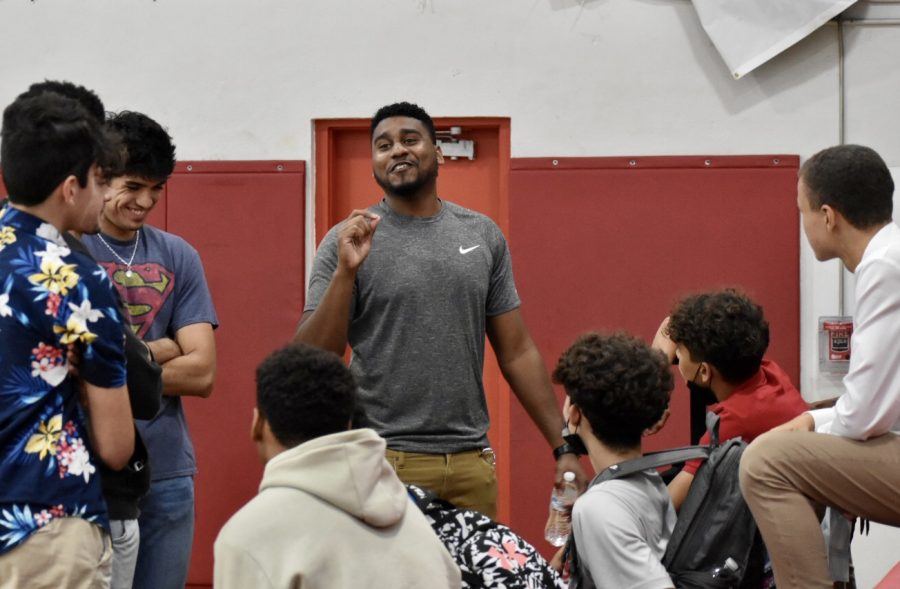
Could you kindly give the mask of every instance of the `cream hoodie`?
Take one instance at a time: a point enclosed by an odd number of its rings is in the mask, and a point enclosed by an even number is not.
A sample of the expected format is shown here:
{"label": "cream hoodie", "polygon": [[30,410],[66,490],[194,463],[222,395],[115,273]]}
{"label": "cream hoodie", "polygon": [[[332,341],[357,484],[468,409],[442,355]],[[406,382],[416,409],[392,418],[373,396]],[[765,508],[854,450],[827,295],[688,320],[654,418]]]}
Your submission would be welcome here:
{"label": "cream hoodie", "polygon": [[363,428],[317,438],[277,455],[266,464],[259,494],[235,514],[220,531],[215,543],[214,586],[218,589],[287,588],[458,588],[462,584],[457,566],[384,458],[385,442],[372,430]]}

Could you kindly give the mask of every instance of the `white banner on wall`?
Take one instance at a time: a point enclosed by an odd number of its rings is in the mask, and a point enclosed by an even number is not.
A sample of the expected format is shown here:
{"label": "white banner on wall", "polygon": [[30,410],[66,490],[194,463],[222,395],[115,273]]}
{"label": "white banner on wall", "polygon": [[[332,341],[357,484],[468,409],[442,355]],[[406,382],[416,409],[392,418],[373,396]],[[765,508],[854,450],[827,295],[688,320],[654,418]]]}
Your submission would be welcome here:
{"label": "white banner on wall", "polygon": [[857,1],[854,0],[692,0],[704,28],[736,79],[743,76],[804,38]]}

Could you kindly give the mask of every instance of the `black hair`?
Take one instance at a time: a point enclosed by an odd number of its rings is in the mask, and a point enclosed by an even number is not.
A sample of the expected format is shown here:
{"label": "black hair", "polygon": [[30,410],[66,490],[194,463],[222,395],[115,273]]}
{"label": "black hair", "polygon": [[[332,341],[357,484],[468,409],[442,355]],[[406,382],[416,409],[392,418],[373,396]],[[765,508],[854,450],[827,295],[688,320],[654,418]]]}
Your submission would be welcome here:
{"label": "black hair", "polygon": [[357,429],[370,428],[372,426],[367,413],[362,405],[357,404],[351,418],[351,429]]}
{"label": "black hair", "polygon": [[70,175],[76,177],[81,187],[87,186],[88,172],[95,163],[107,178],[121,171],[121,156],[114,136],[106,131],[100,122],[77,101],[53,92],[43,92],[35,95],[23,95],[4,109],[2,128],[0,135],[0,160],[3,178],[11,203],[27,206],[40,205]]}
{"label": "black hair", "polygon": [[579,337],[561,356],[553,374],[554,382],[563,385],[573,404],[579,407],[590,423],[594,436],[609,448],[619,451],[632,449],[639,446],[643,432],[660,420],[668,405],[673,383],[673,377],[663,354],[651,348],[642,341],[626,334],[604,335],[596,333],[589,333]]}
{"label": "black hair", "polygon": [[399,102],[381,107],[372,118],[370,128],[370,141],[374,136],[375,130],[379,123],[385,119],[393,117],[407,117],[419,120],[427,130],[433,144],[436,140],[435,129],[433,121],[426,111],[419,106],[415,104],[407,102]]}
{"label": "black hair", "polygon": [[894,183],[886,163],[873,149],[858,145],[839,145],[818,152],[803,164],[800,170],[800,176],[810,191],[810,204],[814,211],[825,205],[829,205],[843,215],[851,225],[859,229],[867,229],[890,221],[892,217]]}
{"label": "black hair", "polygon": [[336,354],[304,344],[290,344],[270,354],[258,367],[256,372],[257,392],[257,409],[261,416],[267,420],[273,433],[280,443],[287,447],[292,447],[321,436],[347,430],[354,413],[356,402],[356,386],[350,371]]}
{"label": "black hair", "polygon": [[123,174],[158,181],[166,181],[175,169],[175,147],[170,136],[161,125],[146,115],[131,111],[124,111],[111,115],[105,126],[118,135],[122,144],[126,159]]}
{"label": "black hair", "polygon": [[83,86],[77,85],[68,81],[47,80],[32,84],[25,93],[21,94],[19,98],[25,98],[39,95],[46,92],[51,92],[75,100],[90,114],[101,124],[105,118],[105,109],[102,101],[93,91]]}
{"label": "black hair", "polygon": [[721,291],[702,293],[686,297],[675,305],[668,324],[668,335],[672,341],[685,347],[694,361],[711,363],[728,383],[738,384],[753,376],[758,370],[769,343],[769,327],[761,307],[744,294],[734,289],[726,289]]}

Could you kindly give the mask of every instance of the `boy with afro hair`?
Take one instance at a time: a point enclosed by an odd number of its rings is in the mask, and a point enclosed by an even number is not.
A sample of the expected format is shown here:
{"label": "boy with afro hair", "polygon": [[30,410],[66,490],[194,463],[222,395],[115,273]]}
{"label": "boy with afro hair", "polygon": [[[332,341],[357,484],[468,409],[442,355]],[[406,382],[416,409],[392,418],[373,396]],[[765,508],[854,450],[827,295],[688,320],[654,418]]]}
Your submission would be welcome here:
{"label": "boy with afro hair", "polygon": [[[652,345],[667,354],[669,361],[677,364],[679,372],[690,388],[706,389],[716,401],[707,408],[719,416],[719,433],[722,441],[739,436],[749,443],[758,436],[806,411],[808,407],[786,373],[775,362],[763,358],[769,343],[769,328],[761,307],[744,294],[732,288],[688,296],[676,304],[670,317],[664,320]],[[684,469],[667,485],[674,505],[678,511],[686,497],[702,459],[687,461]],[[699,443],[709,444],[709,434],[704,434]]]}
{"label": "boy with afro hair", "polygon": [[[673,379],[664,355],[635,338],[622,334],[609,336],[592,333],[580,337],[561,357],[553,375],[554,381],[564,386],[567,396],[563,410],[570,430],[584,441],[592,467],[599,473],[612,466],[642,456],[642,437],[658,430],[665,421]],[[626,477],[601,482],[591,487],[574,503],[572,522],[581,576],[590,578],[598,588],[623,589],[668,589],[674,585],[661,561],[676,521],[676,516],[664,483],[658,473],[651,469]]]}

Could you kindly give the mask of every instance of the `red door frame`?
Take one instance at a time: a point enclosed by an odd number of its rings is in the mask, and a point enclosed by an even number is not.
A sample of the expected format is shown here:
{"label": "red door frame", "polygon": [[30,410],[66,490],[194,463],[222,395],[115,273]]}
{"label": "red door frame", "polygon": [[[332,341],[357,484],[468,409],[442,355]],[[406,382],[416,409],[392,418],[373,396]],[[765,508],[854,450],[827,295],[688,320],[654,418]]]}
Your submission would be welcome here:
{"label": "red door frame", "polygon": [[[319,242],[331,226],[346,216],[350,212],[333,210],[332,203],[336,174],[339,168],[334,163],[337,156],[335,151],[336,137],[343,132],[356,132],[369,129],[371,119],[341,118],[337,119],[319,119],[314,122],[314,212],[315,244]],[[486,350],[484,375],[485,389],[498,391],[495,395],[488,393],[487,399],[491,422],[489,436],[497,458],[498,502],[498,520],[509,522],[511,493],[510,482],[511,433],[510,424],[510,390],[494,361],[492,353]],[[466,129],[495,131],[499,140],[497,202],[493,203],[495,212],[492,217],[504,234],[508,236],[509,222],[510,124],[509,118],[495,117],[441,117],[434,119],[435,127],[442,128],[460,126]]]}

